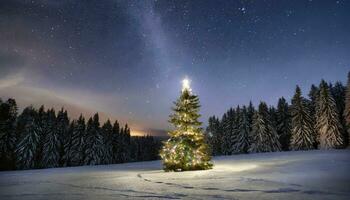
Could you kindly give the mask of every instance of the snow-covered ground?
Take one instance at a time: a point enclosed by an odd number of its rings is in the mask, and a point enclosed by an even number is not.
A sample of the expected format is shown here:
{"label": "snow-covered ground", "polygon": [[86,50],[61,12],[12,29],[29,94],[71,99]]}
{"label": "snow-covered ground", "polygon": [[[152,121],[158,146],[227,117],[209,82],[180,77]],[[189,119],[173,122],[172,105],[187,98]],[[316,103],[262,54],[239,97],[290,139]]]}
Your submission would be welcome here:
{"label": "snow-covered ground", "polygon": [[286,199],[350,199],[350,150],[284,152],[214,157],[215,166],[212,170],[184,172],[162,172],[160,161],[100,166],[89,166],[65,168],[21,171],[0,172],[0,200],[15,199],[150,199]]}

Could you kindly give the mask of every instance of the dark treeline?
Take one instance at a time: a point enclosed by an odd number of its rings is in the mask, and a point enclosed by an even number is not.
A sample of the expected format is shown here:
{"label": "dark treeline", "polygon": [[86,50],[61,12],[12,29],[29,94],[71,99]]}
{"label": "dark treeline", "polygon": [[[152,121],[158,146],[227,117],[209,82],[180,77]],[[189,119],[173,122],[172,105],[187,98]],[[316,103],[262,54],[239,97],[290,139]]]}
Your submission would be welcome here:
{"label": "dark treeline", "polygon": [[104,124],[100,125],[98,113],[86,120],[82,115],[77,120],[69,120],[67,111],[62,109],[56,113],[54,109],[45,110],[43,106],[38,110],[30,106],[25,108],[21,114],[17,117],[17,107],[15,99],[9,99],[4,103],[0,98],[0,170],[27,169],[90,165],[109,164],[139,161],[153,160],[158,159],[158,151],[160,147],[160,142],[152,137],[148,136],[131,137],[129,128],[127,124],[122,126],[116,121],[112,124],[108,119]]}
{"label": "dark treeline", "polygon": [[208,141],[212,149],[213,155],[228,155],[253,152],[266,152],[296,150],[343,148],[349,145],[350,123],[350,73],[349,71],[347,86],[344,86],[341,82],[337,82],[333,85],[322,80],[319,86],[312,85],[307,98],[303,97],[300,88],[297,86],[290,105],[282,96],[278,101],[277,107],[269,106],[264,102],[260,102],[258,108],[254,108],[251,102],[246,106],[238,106],[235,108],[230,108],[220,119],[215,116],[209,117],[209,124],[206,130]]}

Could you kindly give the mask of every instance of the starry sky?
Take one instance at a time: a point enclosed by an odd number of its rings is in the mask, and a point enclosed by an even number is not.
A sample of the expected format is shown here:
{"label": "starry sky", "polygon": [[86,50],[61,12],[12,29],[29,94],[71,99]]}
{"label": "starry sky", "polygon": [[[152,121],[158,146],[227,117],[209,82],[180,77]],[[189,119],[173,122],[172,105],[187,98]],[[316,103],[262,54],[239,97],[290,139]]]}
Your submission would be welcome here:
{"label": "starry sky", "polygon": [[170,128],[167,122],[172,104],[181,91],[181,80],[186,77],[192,79],[192,90],[200,96],[202,121],[206,122],[208,117],[215,114],[220,116],[231,106],[246,104],[251,100],[256,106],[262,99],[271,105],[276,104],[279,97],[283,96],[290,100],[296,84],[300,85],[305,95],[312,83],[318,84],[321,78],[330,81],[345,81],[347,72],[350,68],[350,1],[304,0],[293,1],[287,0],[232,1],[224,0],[199,1],[165,0],[151,1],[121,0],[1,0],[0,5],[0,97],[4,99],[11,97],[16,98],[21,109],[30,104],[37,106],[43,104],[57,108],[64,106],[73,118],[83,113],[88,116],[98,111],[103,121],[108,118],[130,124],[134,135],[147,133],[157,135]]}

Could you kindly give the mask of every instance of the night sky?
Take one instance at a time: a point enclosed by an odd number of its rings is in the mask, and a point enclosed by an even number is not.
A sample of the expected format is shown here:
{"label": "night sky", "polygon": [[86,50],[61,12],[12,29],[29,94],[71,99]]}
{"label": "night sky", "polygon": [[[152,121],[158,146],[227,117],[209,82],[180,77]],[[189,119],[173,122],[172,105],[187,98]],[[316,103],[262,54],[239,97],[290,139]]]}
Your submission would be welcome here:
{"label": "night sky", "polygon": [[82,112],[88,116],[95,112],[99,112],[103,121],[107,118],[116,119],[130,124],[134,134],[147,133],[155,134],[170,127],[167,122],[172,104],[181,91],[181,80],[186,77],[191,78],[193,91],[200,96],[202,121],[206,122],[208,117],[213,114],[221,116],[229,107],[248,103],[251,99],[256,106],[261,99],[271,105],[276,104],[279,97],[283,96],[290,100],[296,84],[300,84],[305,96],[312,83],[318,84],[321,78],[330,81],[339,80],[345,82],[347,73],[350,68],[350,1],[329,1],[325,0],[291,1],[276,0],[272,1],[230,1],[226,0],[198,1],[161,1],[75,0],[0,0],[0,98],[15,97],[21,109],[30,104],[37,106],[44,104],[48,107],[53,106],[58,109],[63,106],[69,110],[70,116],[74,118]]}

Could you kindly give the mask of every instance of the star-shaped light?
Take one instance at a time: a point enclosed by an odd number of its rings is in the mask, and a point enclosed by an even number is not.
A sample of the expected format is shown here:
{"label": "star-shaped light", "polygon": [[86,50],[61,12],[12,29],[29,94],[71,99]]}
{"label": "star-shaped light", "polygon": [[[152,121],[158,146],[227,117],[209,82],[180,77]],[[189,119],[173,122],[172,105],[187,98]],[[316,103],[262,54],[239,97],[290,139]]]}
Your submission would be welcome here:
{"label": "star-shaped light", "polygon": [[187,78],[186,78],[182,80],[182,91],[189,90],[187,91],[191,91],[191,87],[190,86],[191,80],[190,80]]}

